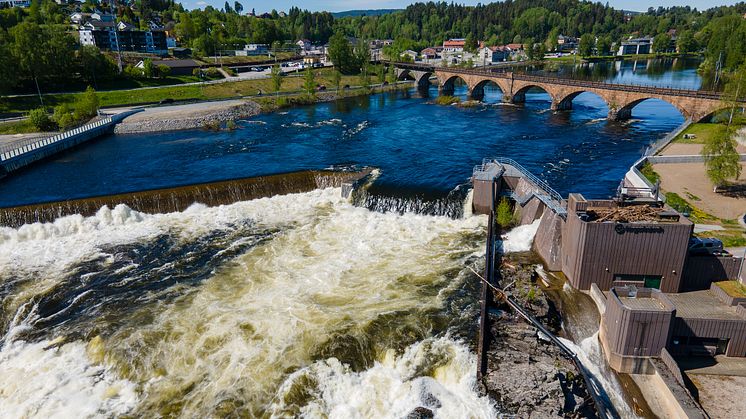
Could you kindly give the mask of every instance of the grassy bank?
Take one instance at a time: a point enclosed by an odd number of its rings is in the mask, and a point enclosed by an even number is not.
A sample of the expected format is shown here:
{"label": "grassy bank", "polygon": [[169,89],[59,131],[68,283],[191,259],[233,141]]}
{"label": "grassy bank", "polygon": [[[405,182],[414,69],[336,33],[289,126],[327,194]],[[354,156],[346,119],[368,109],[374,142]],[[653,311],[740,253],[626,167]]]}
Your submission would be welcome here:
{"label": "grassy bank", "polygon": [[722,241],[725,247],[737,247],[746,246],[746,232],[739,224],[737,220],[721,219],[698,208],[693,202],[701,201],[698,197],[688,193],[686,198],[672,192],[669,192],[665,194],[667,204],[678,211],[689,214],[689,219],[696,224],[709,224],[722,226],[723,230],[708,231],[694,234],[699,237],[717,238]]}
{"label": "grassy bank", "polygon": [[28,119],[16,121],[0,123],[0,135],[18,134],[33,133],[38,131]]}
{"label": "grassy bank", "polygon": [[[105,91],[97,93],[101,106],[106,107],[135,105],[158,102],[165,99],[182,100],[207,100],[256,95],[260,92],[267,94],[272,93],[272,83],[270,79],[259,79],[257,80],[227,81],[223,83],[196,85],[179,85],[150,89]],[[39,107],[39,98],[32,96],[25,97],[3,98],[0,102],[0,112],[27,112],[32,109]],[[46,107],[52,107],[65,103],[72,104],[80,93],[49,94],[44,97],[44,103]],[[281,92],[293,92],[301,89],[303,85],[303,73],[283,77]],[[332,69],[322,69],[317,72],[316,83],[332,88]],[[348,85],[353,86],[361,84],[361,78],[357,76],[348,76],[342,75],[341,86]]]}
{"label": "grassy bank", "polygon": [[[725,125],[716,123],[697,123],[691,125],[674,139],[674,142],[678,143],[693,144],[704,144],[711,138],[716,135],[719,135],[725,133],[726,127]],[[684,138],[688,135],[693,135],[697,138]]]}

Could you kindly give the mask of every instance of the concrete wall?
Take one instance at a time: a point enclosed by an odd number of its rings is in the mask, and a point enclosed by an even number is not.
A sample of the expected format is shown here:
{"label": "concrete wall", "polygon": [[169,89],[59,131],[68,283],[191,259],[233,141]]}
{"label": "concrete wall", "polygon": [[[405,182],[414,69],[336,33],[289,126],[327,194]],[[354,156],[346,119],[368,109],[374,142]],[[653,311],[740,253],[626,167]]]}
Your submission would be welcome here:
{"label": "concrete wall", "polygon": [[553,271],[562,271],[562,256],[561,233],[564,222],[555,212],[548,208],[544,208],[539,227],[535,236],[533,246],[534,249],[544,262],[548,270]]}
{"label": "concrete wall", "polygon": [[683,270],[681,287],[680,292],[709,289],[712,282],[728,280],[736,280],[743,262],[743,258],[729,257],[722,257],[702,255],[703,256],[693,256],[687,257]]}

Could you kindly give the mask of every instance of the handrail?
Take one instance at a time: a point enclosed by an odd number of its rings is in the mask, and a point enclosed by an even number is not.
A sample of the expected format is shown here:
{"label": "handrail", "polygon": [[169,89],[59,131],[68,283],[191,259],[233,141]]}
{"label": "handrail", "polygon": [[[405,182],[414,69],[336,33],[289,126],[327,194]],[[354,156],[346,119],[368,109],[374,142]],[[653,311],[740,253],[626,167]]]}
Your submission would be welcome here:
{"label": "handrail", "polygon": [[506,164],[514,167],[526,178],[549,194],[551,198],[562,204],[564,200],[560,194],[544,181],[540,179],[513,159],[502,157],[496,157],[494,158],[487,158],[483,159],[482,165],[475,167],[475,171],[479,167],[483,168],[488,164],[493,162],[501,164]]}
{"label": "handrail", "polygon": [[34,138],[23,140],[6,145],[0,146],[0,161],[5,161],[23,154],[31,152],[43,147],[53,144],[79,134],[85,132],[110,124],[112,121],[112,117],[107,117],[100,120],[80,126],[68,131],[49,137],[40,139]]}

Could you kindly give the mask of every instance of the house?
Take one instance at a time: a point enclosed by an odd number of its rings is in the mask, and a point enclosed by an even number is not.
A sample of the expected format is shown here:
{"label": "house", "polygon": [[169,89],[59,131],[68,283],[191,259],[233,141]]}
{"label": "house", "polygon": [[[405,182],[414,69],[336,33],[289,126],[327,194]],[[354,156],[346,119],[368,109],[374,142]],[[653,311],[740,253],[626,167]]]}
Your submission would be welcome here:
{"label": "house", "polygon": [[578,38],[574,37],[559,35],[557,41],[558,51],[572,51],[578,47]]}
{"label": "house", "polygon": [[[177,59],[175,60],[153,60],[152,63],[155,66],[165,65],[171,69],[170,74],[173,75],[192,75],[194,70],[201,67],[196,61],[189,59]],[[144,68],[144,61],[140,61],[136,66],[138,68]]]}
{"label": "house", "polygon": [[30,7],[32,1],[28,0],[0,0],[0,5],[7,5],[8,8],[17,7],[25,8]]}
{"label": "house", "polygon": [[265,55],[269,53],[269,49],[267,44],[246,44],[244,49],[235,51],[235,56],[252,56]]}
{"label": "house", "polygon": [[106,14],[99,11],[95,11],[94,13],[90,14],[90,19],[93,20],[104,22],[114,22],[115,20],[115,16],[111,14]]}
{"label": "house", "polygon": [[451,39],[444,41],[443,46],[443,52],[449,53],[458,52],[463,52],[465,45],[465,39],[460,38],[458,39]]}
{"label": "house", "polygon": [[418,58],[418,54],[416,51],[410,50],[406,50],[399,54],[401,58],[407,57],[411,58],[412,61],[414,61]]}
{"label": "house", "polygon": [[310,50],[312,45],[310,40],[306,39],[301,39],[296,42],[296,44],[302,51],[306,51]]}
{"label": "house", "polygon": [[129,23],[123,21],[119,21],[116,26],[116,30],[120,31],[124,31],[137,30],[137,27]]}
{"label": "house", "polygon": [[523,53],[525,50],[525,44],[514,43],[511,43],[504,46],[509,49],[511,53]]}
{"label": "house", "polygon": [[80,25],[84,23],[89,19],[90,19],[91,15],[90,13],[77,12],[73,13],[69,16],[70,21],[75,24]]}
{"label": "house", "polygon": [[622,41],[618,51],[616,55],[628,55],[649,54],[651,51],[652,43],[653,39],[650,37],[643,37],[639,38],[633,38],[626,41]]}
{"label": "house", "polygon": [[166,45],[168,49],[175,48],[177,45],[176,40],[174,37],[168,36],[166,38]]}
{"label": "house", "polygon": [[177,47],[171,49],[171,53],[174,57],[179,58],[186,58],[191,57],[193,51],[189,48]]}
{"label": "house", "polygon": [[90,31],[112,31],[116,30],[116,25],[114,22],[110,22],[97,20],[89,20],[81,26],[82,29]]}
{"label": "house", "polygon": [[426,48],[422,51],[421,52],[421,56],[424,58],[432,59],[440,57],[443,51],[443,47],[441,46],[437,46],[433,47],[430,47]]}
{"label": "house", "polygon": [[510,52],[506,49],[502,47],[496,46],[485,46],[479,50],[478,55],[478,61],[484,64],[489,64],[506,61],[510,56]]}

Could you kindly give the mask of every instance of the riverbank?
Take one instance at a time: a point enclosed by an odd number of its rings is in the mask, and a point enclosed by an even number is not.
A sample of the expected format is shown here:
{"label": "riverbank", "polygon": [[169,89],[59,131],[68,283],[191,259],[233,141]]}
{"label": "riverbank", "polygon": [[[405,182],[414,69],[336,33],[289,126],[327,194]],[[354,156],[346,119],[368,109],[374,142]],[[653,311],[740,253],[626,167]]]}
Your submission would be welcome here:
{"label": "riverbank", "polygon": [[[411,83],[406,82],[393,85],[375,86],[369,89],[362,88],[346,89],[341,94],[337,92],[319,92],[312,97],[305,94],[253,97],[252,98],[217,101],[147,108],[143,111],[125,119],[115,127],[115,134],[125,134],[202,129],[223,129],[238,120],[252,117],[258,115],[296,106],[302,106],[334,101],[349,97],[366,95],[411,88]],[[123,109],[110,110],[118,111]]]}

